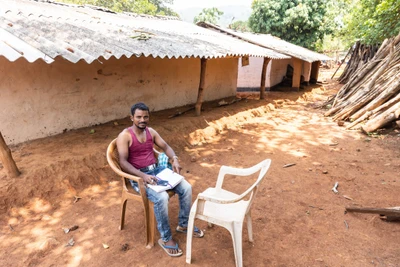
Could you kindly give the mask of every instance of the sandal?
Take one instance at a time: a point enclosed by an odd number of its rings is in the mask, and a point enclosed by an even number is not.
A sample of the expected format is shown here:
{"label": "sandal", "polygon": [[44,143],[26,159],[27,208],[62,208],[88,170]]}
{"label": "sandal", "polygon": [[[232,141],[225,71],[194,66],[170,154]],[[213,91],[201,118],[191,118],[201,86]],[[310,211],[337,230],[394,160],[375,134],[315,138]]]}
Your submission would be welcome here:
{"label": "sandal", "polygon": [[[204,236],[204,232],[195,226],[194,225],[193,237],[195,237],[200,238]],[[187,227],[185,227],[177,226],[176,231],[181,233],[185,233],[186,235],[187,231]]]}
{"label": "sandal", "polygon": [[[171,246],[165,245],[165,244],[161,238],[160,240],[159,238],[158,243],[161,247],[169,256],[174,257],[178,257],[182,255],[183,253],[183,251],[178,247],[178,243],[175,244],[175,246]],[[174,254],[175,253],[170,253],[168,249],[173,249],[178,251],[178,252]]]}

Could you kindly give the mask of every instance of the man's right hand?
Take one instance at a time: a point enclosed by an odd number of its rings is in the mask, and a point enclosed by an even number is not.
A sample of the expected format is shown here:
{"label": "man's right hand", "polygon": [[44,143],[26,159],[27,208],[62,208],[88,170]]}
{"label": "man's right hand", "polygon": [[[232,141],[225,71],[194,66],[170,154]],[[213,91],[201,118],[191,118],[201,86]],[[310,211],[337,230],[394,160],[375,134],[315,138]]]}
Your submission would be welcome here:
{"label": "man's right hand", "polygon": [[146,186],[148,185],[146,184],[156,185],[157,178],[155,176],[144,174],[146,175],[142,176],[142,180],[143,179]]}

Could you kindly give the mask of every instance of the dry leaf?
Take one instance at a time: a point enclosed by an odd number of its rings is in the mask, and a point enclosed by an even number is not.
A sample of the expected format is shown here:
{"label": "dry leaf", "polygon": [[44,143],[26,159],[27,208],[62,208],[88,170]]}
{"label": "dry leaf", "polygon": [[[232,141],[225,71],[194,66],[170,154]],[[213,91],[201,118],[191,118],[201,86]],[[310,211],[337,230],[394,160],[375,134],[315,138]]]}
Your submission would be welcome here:
{"label": "dry leaf", "polygon": [[103,243],[102,246],[103,244],[103,248],[108,249],[109,247],[107,244]]}

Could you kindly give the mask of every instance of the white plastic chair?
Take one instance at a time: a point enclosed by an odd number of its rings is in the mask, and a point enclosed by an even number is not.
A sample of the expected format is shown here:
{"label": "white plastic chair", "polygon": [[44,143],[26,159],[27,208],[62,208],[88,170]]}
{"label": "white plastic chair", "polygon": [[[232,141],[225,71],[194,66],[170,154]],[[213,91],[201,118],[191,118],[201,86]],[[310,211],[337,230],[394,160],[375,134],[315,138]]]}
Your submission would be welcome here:
{"label": "white plastic chair", "polygon": [[[248,231],[249,241],[253,243],[252,224],[250,208],[253,202],[259,185],[265,176],[271,164],[271,159],[267,159],[252,167],[243,169],[223,166],[220,169],[217,182],[215,188],[207,188],[204,192],[200,193],[191,208],[189,219],[187,235],[186,262],[191,264],[191,252],[193,232],[194,222],[196,218],[224,227],[230,232],[233,240],[233,245],[234,249],[236,266],[242,267],[242,231],[244,218],[246,218]],[[224,181],[224,176],[227,174],[242,176],[248,176],[260,171],[257,181],[252,185],[243,193],[239,195],[221,188]]]}

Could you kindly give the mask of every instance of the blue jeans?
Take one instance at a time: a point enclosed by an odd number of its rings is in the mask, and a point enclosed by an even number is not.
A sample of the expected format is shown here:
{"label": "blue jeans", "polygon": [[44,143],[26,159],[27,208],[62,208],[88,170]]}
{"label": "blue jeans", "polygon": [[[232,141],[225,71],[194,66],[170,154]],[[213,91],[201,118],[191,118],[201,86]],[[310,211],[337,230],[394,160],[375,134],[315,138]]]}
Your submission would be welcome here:
{"label": "blue jeans", "polygon": [[[154,211],[157,223],[157,228],[163,241],[167,242],[172,239],[172,234],[169,221],[168,211],[168,207],[169,197],[168,193],[164,191],[159,193],[147,187],[146,188],[146,193],[149,200],[154,203]],[[190,210],[191,206],[192,196],[192,187],[186,180],[182,180],[178,185],[171,190],[177,194],[179,198],[179,204],[180,208],[178,218],[178,225],[182,227],[187,227]],[[151,175],[156,175],[160,172],[166,168],[162,166],[160,166],[150,171],[145,173]],[[137,192],[135,186],[132,182],[132,185]],[[137,188],[137,183],[133,182],[136,184]]]}

